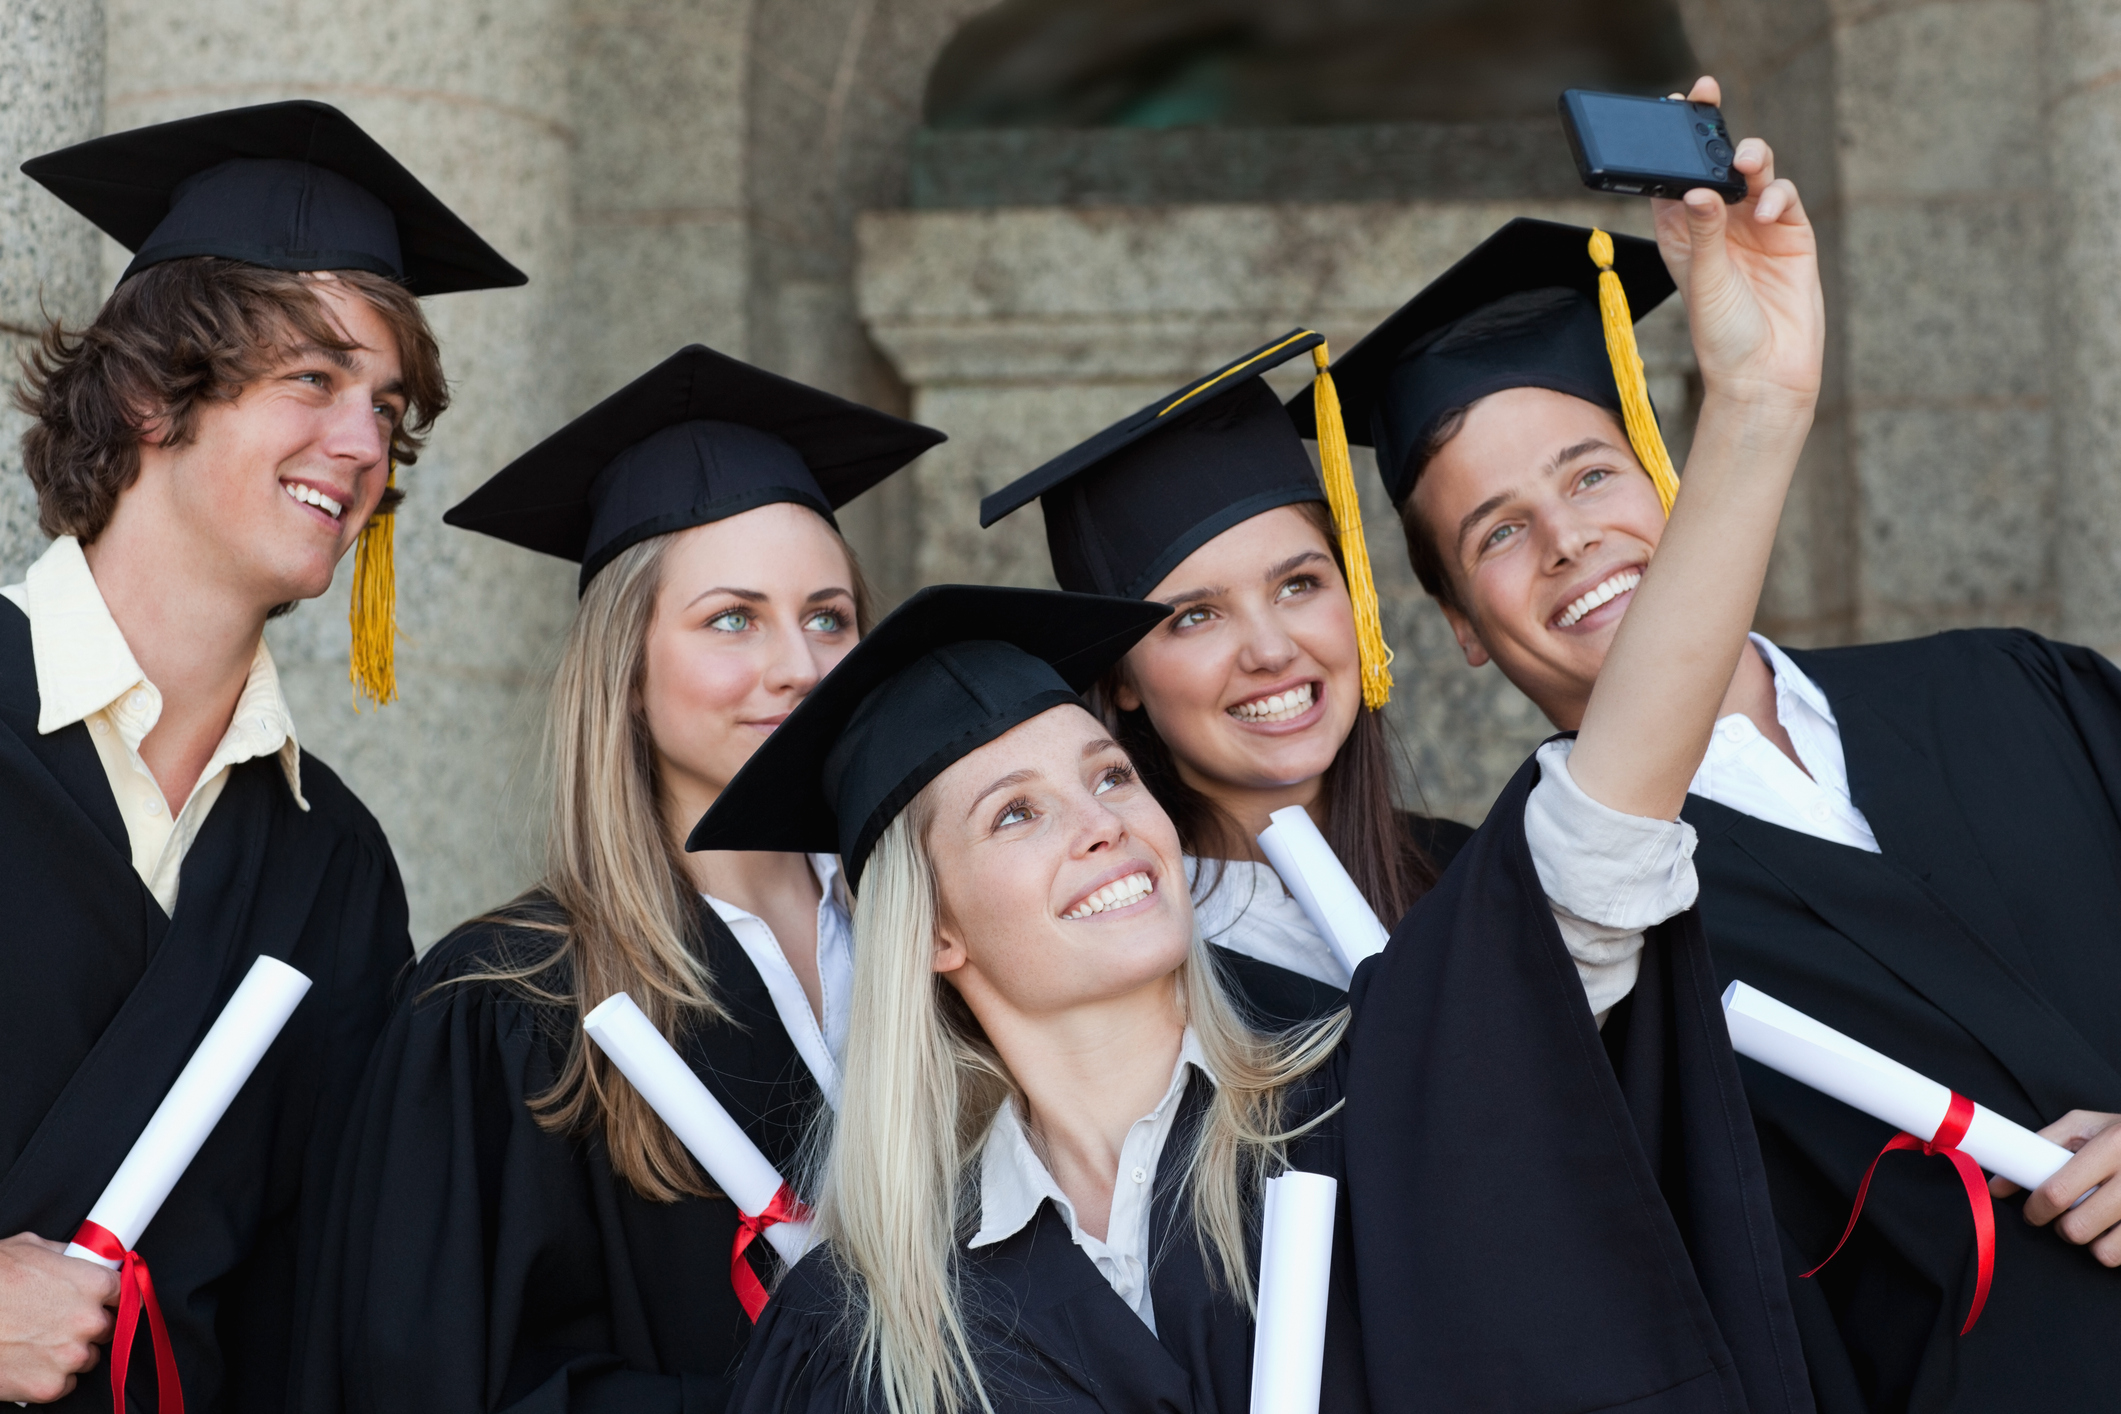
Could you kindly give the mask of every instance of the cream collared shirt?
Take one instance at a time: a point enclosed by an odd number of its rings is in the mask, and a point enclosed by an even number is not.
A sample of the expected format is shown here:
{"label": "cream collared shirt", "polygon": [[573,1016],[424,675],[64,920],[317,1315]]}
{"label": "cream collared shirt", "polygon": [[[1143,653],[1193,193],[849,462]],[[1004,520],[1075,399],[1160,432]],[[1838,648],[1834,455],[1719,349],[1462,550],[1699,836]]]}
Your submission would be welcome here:
{"label": "cream collared shirt", "polygon": [[159,690],[145,677],[107,606],[75,537],[62,536],[30,567],[23,583],[0,587],[0,592],[28,616],[40,703],[38,732],[45,736],[81,721],[87,724],[126,829],[134,868],[167,913],[175,913],[182,863],[236,764],[259,757],[277,755],[296,803],[307,811],[300,784],[300,750],[271,655],[261,639],[228,727],[187,800],[174,813],[137,748],[158,722],[163,703]]}
{"label": "cream collared shirt", "polygon": [[977,1248],[999,1242],[1024,1229],[1045,1201],[1051,1201],[1067,1223],[1072,1241],[1086,1254],[1118,1296],[1155,1332],[1156,1326],[1149,1276],[1154,1179],[1193,1069],[1215,1080],[1192,1029],[1188,1027],[1164,1097],[1151,1112],[1132,1123],[1122,1143],[1105,1238],[1101,1239],[1082,1229],[1072,1204],[1032,1145],[1013,1100],[1005,1100],[989,1132],[982,1151],[981,1226],[968,1245]]}

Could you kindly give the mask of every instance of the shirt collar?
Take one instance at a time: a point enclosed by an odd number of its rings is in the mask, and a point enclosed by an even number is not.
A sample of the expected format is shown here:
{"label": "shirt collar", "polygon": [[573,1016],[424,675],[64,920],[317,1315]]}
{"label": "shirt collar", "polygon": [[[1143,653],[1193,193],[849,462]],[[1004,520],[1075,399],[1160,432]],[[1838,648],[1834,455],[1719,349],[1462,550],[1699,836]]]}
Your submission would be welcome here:
{"label": "shirt collar", "polygon": [[1774,678],[1778,697],[1786,693],[1794,695],[1823,719],[1827,725],[1838,728],[1837,718],[1824,693],[1780,648],[1758,633],[1751,633],[1748,640],[1765,656]]}
{"label": "shirt collar", "polygon": [[[1019,1115],[1013,1096],[1004,1099],[982,1148],[981,1226],[968,1245],[975,1248],[1000,1242],[1018,1233],[1032,1220],[1042,1202],[1051,1200],[1073,1232],[1079,1231],[1073,1207],[1032,1144]],[[1181,1049],[1164,1097],[1145,1119],[1166,1123],[1187,1088],[1189,1066],[1213,1083],[1215,1078],[1191,1026],[1183,1033]]]}
{"label": "shirt collar", "polygon": [[[29,622],[40,703],[38,734],[46,736],[111,706],[135,688],[153,689],[109,610],[76,537],[58,536],[24,576],[23,603]],[[276,753],[297,805],[308,810],[300,785],[300,749],[273,659],[261,638],[228,728],[206,774],[228,764]],[[144,736],[160,713],[158,691],[139,733]]]}

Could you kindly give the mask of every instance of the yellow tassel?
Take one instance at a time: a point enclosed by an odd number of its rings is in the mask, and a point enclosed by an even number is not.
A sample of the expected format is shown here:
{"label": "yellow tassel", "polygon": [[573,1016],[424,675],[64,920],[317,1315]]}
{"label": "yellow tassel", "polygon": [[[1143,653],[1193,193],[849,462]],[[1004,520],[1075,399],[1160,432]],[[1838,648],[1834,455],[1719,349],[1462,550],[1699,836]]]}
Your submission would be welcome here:
{"label": "yellow tassel", "polygon": [[[394,512],[378,511],[364,526],[357,539],[349,618],[351,634],[350,673],[357,714],[361,697],[367,697],[379,707],[394,702],[398,697],[394,666],[395,615]],[[387,485],[395,485],[395,464],[392,460]]]}
{"label": "yellow tassel", "polygon": [[1678,494],[1678,480],[1649,401],[1644,370],[1635,338],[1633,321],[1622,282],[1613,268],[1615,253],[1611,236],[1594,228],[1589,243],[1589,254],[1600,270],[1599,291],[1604,338],[1620,397],[1626,431],[1631,445],[1650,476],[1667,517]]}
{"label": "yellow tassel", "polygon": [[1355,482],[1337,392],[1330,374],[1328,349],[1323,341],[1312,350],[1315,367],[1314,404],[1323,483],[1346,570],[1358,638],[1363,700],[1366,709],[1379,710],[1388,703],[1393,682],[1389,666],[1394,656],[1383,637],[1379,605],[1366,546]]}

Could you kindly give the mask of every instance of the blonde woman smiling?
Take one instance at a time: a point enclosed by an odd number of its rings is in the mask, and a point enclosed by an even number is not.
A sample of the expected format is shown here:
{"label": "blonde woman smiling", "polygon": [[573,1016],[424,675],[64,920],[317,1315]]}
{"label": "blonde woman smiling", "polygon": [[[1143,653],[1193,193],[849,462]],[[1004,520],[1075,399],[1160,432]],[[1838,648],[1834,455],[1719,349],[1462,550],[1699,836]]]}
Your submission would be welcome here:
{"label": "blonde woman smiling", "polygon": [[852,969],[845,902],[831,854],[682,853],[683,832],[858,638],[868,610],[860,573],[831,513],[941,437],[695,347],[676,355],[503,470],[448,516],[453,523],[582,563],[582,599],[554,682],[549,728],[552,798],[544,879],[527,895],[447,937],[423,959],[377,1051],[347,1144],[301,1380],[307,1410],[715,1409],[751,1329],[730,1256],[739,1216],[637,1094],[582,1037],[580,1015],[618,990],[632,994],[767,1155],[789,1166],[807,1118],[838,1093]]}

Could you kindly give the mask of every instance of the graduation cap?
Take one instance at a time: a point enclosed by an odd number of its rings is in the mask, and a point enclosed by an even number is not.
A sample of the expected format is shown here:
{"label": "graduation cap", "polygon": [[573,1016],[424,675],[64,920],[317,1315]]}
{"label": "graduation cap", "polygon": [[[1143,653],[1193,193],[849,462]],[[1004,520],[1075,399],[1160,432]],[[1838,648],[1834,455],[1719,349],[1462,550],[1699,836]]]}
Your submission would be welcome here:
{"label": "graduation cap", "polygon": [[33,158],[21,170],[136,254],[120,281],[162,262],[192,256],[216,256],[291,271],[363,270],[393,278],[419,296],[525,284],[528,279],[427,190],[401,163],[339,110],[321,102],[297,100],[222,111],[112,134]]}
{"label": "graduation cap", "polygon": [[[1405,501],[1418,473],[1412,464],[1444,416],[1492,393],[1515,387],[1543,387],[1573,395],[1621,414],[1631,443],[1656,486],[1668,514],[1678,483],[1649,402],[1632,324],[1675,291],[1654,241],[1521,217],[1502,227],[1350,349],[1333,367],[1355,441],[1375,447],[1380,473],[1395,505]],[[1291,401],[1290,412],[1299,428],[1323,427],[1328,419],[1307,391]]]}
{"label": "graduation cap", "polygon": [[1320,436],[1321,474],[1314,470],[1291,417],[1259,375],[1306,352],[1312,354],[1320,406],[1339,427],[1325,339],[1313,330],[1297,329],[1123,419],[981,501],[981,525],[986,528],[1035,499],[1041,503],[1053,570],[1064,590],[1142,598],[1198,547],[1243,521],[1280,506],[1322,499],[1331,511],[1356,615],[1365,706],[1380,709],[1389,697],[1391,652],[1384,644],[1346,440]]}
{"label": "graduation cap", "polygon": [[724,519],[768,503],[786,502],[808,506],[836,526],[833,512],[945,438],[944,434],[762,370],[701,345],[691,344],[526,451],[443,515],[444,522],[581,564],[580,590],[620,552],[648,538]]}
{"label": "graduation cap", "polygon": [[1080,695],[1171,611],[1164,605],[1130,599],[1020,588],[944,584],[922,589],[875,627],[800,703],[753,754],[688,836],[686,849],[838,853],[854,886],[879,838],[918,793],[951,765],[1012,728],[1054,707],[1081,701]]}
{"label": "graduation cap", "polygon": [[[33,158],[20,169],[135,254],[119,283],[158,263],[210,255],[290,272],[364,270],[396,280],[418,296],[525,284],[528,278],[486,243],[344,113],[321,102],[298,100],[217,112],[112,134]],[[350,675],[357,693],[382,705],[395,700],[394,516],[380,511],[364,525],[356,545],[350,616]]]}

